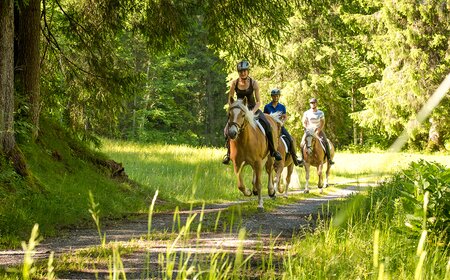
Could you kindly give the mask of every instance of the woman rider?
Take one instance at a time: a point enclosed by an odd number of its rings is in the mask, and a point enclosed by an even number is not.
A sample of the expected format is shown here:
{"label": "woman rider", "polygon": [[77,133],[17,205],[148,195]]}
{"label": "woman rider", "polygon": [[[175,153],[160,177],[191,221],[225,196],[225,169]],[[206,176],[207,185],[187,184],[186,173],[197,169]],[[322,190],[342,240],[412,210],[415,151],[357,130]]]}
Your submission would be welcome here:
{"label": "woman rider", "polygon": [[[259,91],[259,87],[257,81],[249,77],[249,71],[250,65],[248,61],[244,60],[237,64],[237,70],[239,74],[239,78],[231,82],[230,88],[228,96],[228,102],[230,102],[230,98],[234,96],[235,92],[238,99],[242,99],[247,96],[249,110],[252,110],[255,115],[259,118],[260,122],[264,129],[268,140],[270,155],[276,159],[277,161],[282,159],[280,153],[275,149],[272,131],[270,124],[266,118],[264,114],[259,108],[261,104]],[[228,138],[226,143],[227,149],[227,153],[222,162],[225,164],[228,164],[230,160],[230,153],[229,142]],[[224,129],[227,130],[228,126]]]}

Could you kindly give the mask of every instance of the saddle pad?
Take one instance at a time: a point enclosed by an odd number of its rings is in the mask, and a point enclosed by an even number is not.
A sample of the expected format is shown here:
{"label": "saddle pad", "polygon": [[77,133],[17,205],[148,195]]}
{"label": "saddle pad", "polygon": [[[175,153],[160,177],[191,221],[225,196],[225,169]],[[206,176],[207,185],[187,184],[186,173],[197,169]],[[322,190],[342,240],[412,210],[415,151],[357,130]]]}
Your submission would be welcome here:
{"label": "saddle pad", "polygon": [[257,125],[264,135],[266,135],[265,131],[261,124],[260,125],[260,121],[258,120],[256,120],[256,123]]}
{"label": "saddle pad", "polygon": [[285,146],[285,150],[287,154],[289,150],[288,147],[288,146],[285,139],[285,136],[284,135],[279,138],[281,139],[283,144]]}
{"label": "saddle pad", "polygon": [[325,150],[326,152],[326,149],[322,140],[319,138],[319,142],[324,152]]}

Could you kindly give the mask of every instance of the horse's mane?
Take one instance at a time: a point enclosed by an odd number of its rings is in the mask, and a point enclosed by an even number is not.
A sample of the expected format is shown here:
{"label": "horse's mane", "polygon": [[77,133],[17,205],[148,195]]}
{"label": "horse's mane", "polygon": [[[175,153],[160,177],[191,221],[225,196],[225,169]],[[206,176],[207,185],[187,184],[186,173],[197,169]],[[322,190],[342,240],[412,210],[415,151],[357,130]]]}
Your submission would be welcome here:
{"label": "horse's mane", "polygon": [[230,108],[237,107],[238,107],[244,112],[245,116],[245,118],[252,127],[254,128],[256,127],[255,116],[253,112],[254,111],[249,110],[247,106],[244,103],[242,99],[237,99],[236,101],[231,104]]}
{"label": "horse's mane", "polygon": [[273,113],[271,113],[270,116],[274,121],[282,125],[283,125],[283,123],[281,119],[282,113],[279,111]]}

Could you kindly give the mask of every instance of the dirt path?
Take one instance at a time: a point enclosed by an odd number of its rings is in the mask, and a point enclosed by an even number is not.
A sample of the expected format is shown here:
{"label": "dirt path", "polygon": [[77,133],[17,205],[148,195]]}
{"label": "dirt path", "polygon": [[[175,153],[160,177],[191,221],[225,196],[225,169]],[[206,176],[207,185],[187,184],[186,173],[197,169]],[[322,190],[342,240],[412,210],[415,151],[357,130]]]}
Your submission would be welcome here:
{"label": "dirt path", "polygon": [[[339,189],[317,198],[309,198],[292,204],[281,206],[271,212],[263,212],[244,218],[241,222],[241,227],[245,228],[247,232],[245,240],[239,240],[237,229],[220,231],[208,233],[202,233],[199,239],[194,232],[193,237],[192,244],[176,244],[175,248],[179,251],[186,250],[196,250],[196,254],[209,254],[218,250],[224,250],[235,251],[240,241],[244,242],[246,250],[250,253],[256,248],[260,249],[270,245],[274,249],[274,238],[277,237],[277,250],[283,251],[286,247],[285,243],[297,232],[303,228],[311,226],[310,215],[315,215],[322,206],[331,200],[345,197],[357,191],[358,187],[349,187],[344,189]],[[117,241],[124,246],[133,246],[133,253],[121,257],[129,279],[131,274],[139,278],[144,274],[142,270],[149,262],[149,252],[152,256],[150,262],[155,270],[158,265],[158,254],[166,251],[171,244],[166,240],[154,240],[148,241],[143,237],[147,236],[148,226],[147,216],[131,221],[124,221],[109,225],[101,230],[106,234],[107,242]],[[37,247],[35,258],[47,258],[52,250],[57,255],[100,245],[99,237],[96,229],[77,229],[66,233],[62,236],[45,240]],[[86,268],[68,273],[58,279],[101,279],[109,273],[107,265],[95,264],[95,270]],[[173,220],[173,213],[163,213],[153,215],[152,222],[152,233],[172,232]],[[18,250],[0,251],[0,266],[7,267],[19,265],[23,259],[23,252]],[[230,204],[208,205],[204,211],[205,217],[216,216],[218,212],[239,202]],[[192,212],[186,211],[180,213],[182,226],[185,220]],[[200,209],[192,210],[200,214]],[[301,192],[297,190],[289,193]]]}

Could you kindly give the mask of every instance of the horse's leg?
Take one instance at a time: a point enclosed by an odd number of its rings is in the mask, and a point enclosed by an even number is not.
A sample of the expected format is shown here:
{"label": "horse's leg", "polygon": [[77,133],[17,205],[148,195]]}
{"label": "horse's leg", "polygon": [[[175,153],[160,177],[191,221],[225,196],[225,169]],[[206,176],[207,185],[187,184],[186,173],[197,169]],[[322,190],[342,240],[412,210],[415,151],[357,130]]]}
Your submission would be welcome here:
{"label": "horse's leg", "polygon": [[305,173],[305,186],[304,193],[309,193],[309,182],[310,168],[310,164],[306,162],[304,163]]}
{"label": "horse's leg", "polygon": [[258,194],[258,208],[259,210],[263,210],[263,201],[261,187],[262,189],[261,179],[262,167],[260,162],[259,164],[255,165],[253,170],[254,174],[255,181],[254,190],[256,187]]}
{"label": "horse's leg", "polygon": [[330,172],[331,164],[330,166],[329,162],[327,162],[326,176],[325,178],[324,187],[327,188],[329,184],[328,183],[329,176]]}
{"label": "horse's leg", "polygon": [[258,190],[256,180],[256,174],[257,173],[253,172],[253,177],[252,181],[253,189],[252,191],[254,196],[258,195]]}
{"label": "horse's leg", "polygon": [[279,193],[283,193],[284,189],[283,191],[282,180],[282,174],[283,166],[282,164],[278,164],[275,168],[275,174],[273,182],[274,182],[273,187],[274,189],[278,190]]}
{"label": "horse's leg", "polygon": [[322,163],[317,167],[318,183],[318,187],[320,191],[320,193],[323,193],[323,174],[322,176],[323,163]]}
{"label": "horse's leg", "polygon": [[239,167],[236,163],[234,166],[236,176],[237,174],[238,184],[238,189],[246,196],[251,196],[252,194],[245,186],[242,173],[243,167],[245,163],[243,161]]}
{"label": "horse's leg", "polygon": [[291,164],[287,167],[287,170],[286,183],[285,188],[284,197],[287,197],[288,195],[288,188],[290,184],[291,178],[292,172],[293,174],[294,165],[293,163]]}
{"label": "horse's leg", "polygon": [[[265,167],[268,177],[268,186],[267,184],[268,190],[268,194],[271,198],[275,198],[276,191],[275,190],[273,185],[274,175],[274,165],[273,160],[267,160]],[[280,183],[279,181],[279,177],[278,179],[278,183]]]}

